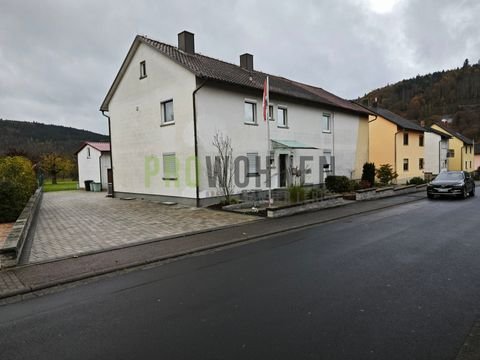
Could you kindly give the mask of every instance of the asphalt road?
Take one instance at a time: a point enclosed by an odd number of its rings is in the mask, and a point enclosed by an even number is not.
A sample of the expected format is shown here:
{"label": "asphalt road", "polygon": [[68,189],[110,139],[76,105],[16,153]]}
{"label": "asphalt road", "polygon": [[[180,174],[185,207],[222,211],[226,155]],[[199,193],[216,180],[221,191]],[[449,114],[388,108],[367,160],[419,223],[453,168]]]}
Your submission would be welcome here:
{"label": "asphalt road", "polygon": [[28,300],[0,307],[0,359],[327,359],[454,359],[474,323],[480,316],[480,250],[479,221],[480,197],[464,200],[424,200],[373,213],[353,217],[274,237],[254,243],[113,276]]}

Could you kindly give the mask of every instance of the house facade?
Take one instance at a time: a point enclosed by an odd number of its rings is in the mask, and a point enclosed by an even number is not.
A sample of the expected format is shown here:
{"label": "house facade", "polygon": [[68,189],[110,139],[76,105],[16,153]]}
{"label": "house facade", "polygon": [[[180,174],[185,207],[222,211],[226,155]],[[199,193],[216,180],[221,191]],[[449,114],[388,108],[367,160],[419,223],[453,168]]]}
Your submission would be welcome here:
{"label": "house facade", "polygon": [[400,184],[405,183],[413,177],[424,177],[424,173],[426,164],[425,151],[425,129],[419,125],[387,110],[377,106],[367,108],[374,114],[369,117],[369,161],[374,163],[377,169],[384,164],[390,164],[392,168],[398,175],[396,182]]}
{"label": "house facade", "polygon": [[222,192],[215,183],[215,157],[219,155],[213,143],[215,135],[230,139],[233,153],[232,162],[234,169],[234,193],[253,190],[267,190],[267,168],[270,161],[272,188],[282,188],[294,183],[320,184],[328,174],[343,175],[353,179],[360,179],[363,164],[368,161],[368,110],[334,95],[322,89],[268,74],[270,87],[268,121],[264,121],[262,111],[264,82],[268,75],[253,68],[253,55],[243,53],[238,66],[195,53],[193,33],[181,32],[177,48],[142,36],[136,37],[118,74],[101,107],[101,111],[109,115],[113,164],[114,196],[130,196],[180,202],[200,206],[216,201]]}
{"label": "house facade", "polygon": [[85,188],[85,181],[90,180],[102,184],[102,189],[105,190],[108,188],[108,172],[111,167],[110,144],[107,142],[85,142],[75,154],[77,158],[79,181],[79,188]]}
{"label": "house facade", "polygon": [[475,144],[474,147],[474,170],[479,170],[480,166],[480,144]]}
{"label": "house facade", "polygon": [[451,137],[448,143],[448,170],[455,171],[466,171],[470,172],[475,171],[473,141],[443,124],[439,123],[435,123],[430,128],[448,135]]}
{"label": "house facade", "polygon": [[448,147],[449,139],[452,137],[434,129],[427,129],[424,134],[425,138],[425,167],[424,171],[426,175],[427,174],[436,175],[442,171],[448,170],[448,160],[447,156],[448,152]]}

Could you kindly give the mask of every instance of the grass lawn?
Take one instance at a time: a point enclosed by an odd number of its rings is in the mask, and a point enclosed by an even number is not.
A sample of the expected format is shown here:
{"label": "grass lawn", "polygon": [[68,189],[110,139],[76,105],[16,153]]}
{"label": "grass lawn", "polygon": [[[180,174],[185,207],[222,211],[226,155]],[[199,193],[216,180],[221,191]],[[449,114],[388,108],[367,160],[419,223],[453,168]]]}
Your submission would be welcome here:
{"label": "grass lawn", "polygon": [[57,180],[57,184],[53,185],[50,180],[46,180],[43,186],[43,191],[45,192],[58,191],[73,190],[77,190],[77,181],[65,180]]}

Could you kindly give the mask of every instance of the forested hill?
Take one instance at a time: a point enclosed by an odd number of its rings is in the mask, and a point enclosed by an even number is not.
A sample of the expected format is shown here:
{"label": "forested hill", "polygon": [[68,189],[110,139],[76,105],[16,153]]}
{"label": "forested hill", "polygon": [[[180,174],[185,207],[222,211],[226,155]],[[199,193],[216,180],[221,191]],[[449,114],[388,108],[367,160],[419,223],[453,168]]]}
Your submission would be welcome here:
{"label": "forested hill", "polygon": [[373,91],[357,100],[365,105],[367,101],[371,105],[376,97],[380,106],[411,120],[419,122],[424,120],[428,126],[434,121],[445,119],[452,119],[452,127],[466,136],[471,138],[480,139],[480,64],[470,65],[466,59],[464,65],[458,69],[437,72],[402,81]]}
{"label": "forested hill", "polygon": [[0,155],[11,154],[24,154],[33,160],[39,159],[42,154],[53,152],[70,156],[74,155],[73,154],[84,141],[108,141],[108,137],[94,132],[67,127],[54,125],[50,125],[33,122],[29,122],[0,119]]}

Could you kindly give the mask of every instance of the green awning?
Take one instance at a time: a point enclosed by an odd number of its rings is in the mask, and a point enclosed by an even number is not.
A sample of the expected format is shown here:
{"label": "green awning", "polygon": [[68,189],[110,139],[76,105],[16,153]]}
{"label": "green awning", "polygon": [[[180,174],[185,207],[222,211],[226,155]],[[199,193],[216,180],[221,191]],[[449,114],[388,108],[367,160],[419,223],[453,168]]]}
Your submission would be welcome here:
{"label": "green awning", "polygon": [[318,149],[318,148],[311,146],[309,146],[295,140],[271,140],[273,145],[273,148],[280,148],[301,149]]}

